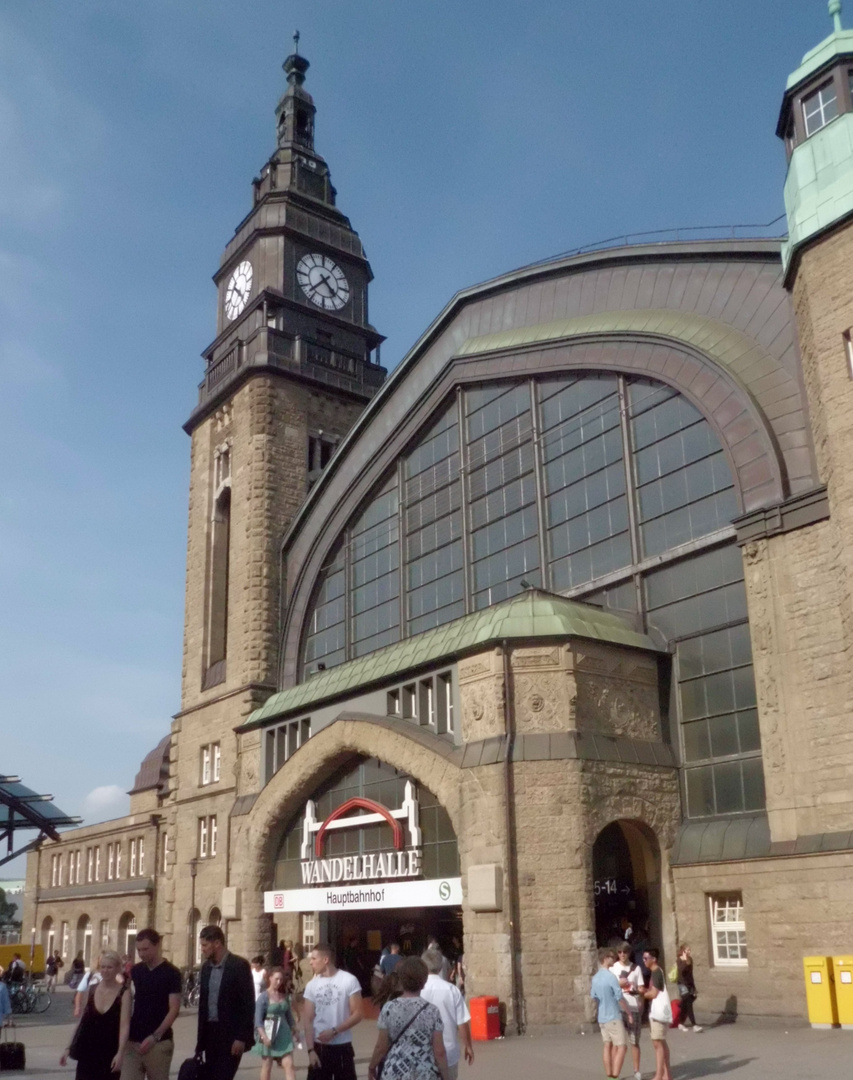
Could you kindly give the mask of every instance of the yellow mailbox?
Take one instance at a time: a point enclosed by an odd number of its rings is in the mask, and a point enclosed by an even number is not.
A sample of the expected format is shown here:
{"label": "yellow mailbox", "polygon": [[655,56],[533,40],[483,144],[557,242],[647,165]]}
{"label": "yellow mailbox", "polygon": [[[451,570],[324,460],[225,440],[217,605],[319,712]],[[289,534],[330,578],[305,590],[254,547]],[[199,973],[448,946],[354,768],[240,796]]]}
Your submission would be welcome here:
{"label": "yellow mailbox", "polygon": [[832,958],[835,982],[835,988],[837,1007],[837,1017],[842,1029],[853,1030],[853,955],[845,955]]}
{"label": "yellow mailbox", "polygon": [[831,1028],[838,1025],[838,1015],[832,958],[823,956],[809,956],[804,958],[805,985],[808,1009],[808,1018],[813,1028]]}

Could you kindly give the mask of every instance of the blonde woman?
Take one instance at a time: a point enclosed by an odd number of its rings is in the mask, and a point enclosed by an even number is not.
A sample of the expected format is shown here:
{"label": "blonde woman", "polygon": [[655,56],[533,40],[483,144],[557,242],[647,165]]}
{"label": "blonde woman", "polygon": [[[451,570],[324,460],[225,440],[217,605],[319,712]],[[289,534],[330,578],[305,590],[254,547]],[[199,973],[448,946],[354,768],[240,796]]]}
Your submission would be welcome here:
{"label": "blonde woman", "polygon": [[285,976],[282,968],[273,968],[269,974],[269,984],[267,990],[261,992],[256,1003],[254,1019],[257,1039],[252,1052],[262,1057],[261,1080],[270,1080],[272,1061],[276,1062],[284,1071],[286,1080],[295,1080],[293,1056],[294,1032],[295,1024],[285,986]]}
{"label": "blonde woman", "polygon": [[100,981],[90,986],[78,1025],[71,1043],[61,1055],[60,1064],[65,1066],[69,1057],[77,1059],[76,1080],[115,1080],[114,1074],[120,1071],[123,1056],[119,1046],[119,1036],[122,1020],[130,1020],[130,996],[126,993],[127,981],[119,982],[123,965],[120,956],[112,951],[104,951],[99,958]]}

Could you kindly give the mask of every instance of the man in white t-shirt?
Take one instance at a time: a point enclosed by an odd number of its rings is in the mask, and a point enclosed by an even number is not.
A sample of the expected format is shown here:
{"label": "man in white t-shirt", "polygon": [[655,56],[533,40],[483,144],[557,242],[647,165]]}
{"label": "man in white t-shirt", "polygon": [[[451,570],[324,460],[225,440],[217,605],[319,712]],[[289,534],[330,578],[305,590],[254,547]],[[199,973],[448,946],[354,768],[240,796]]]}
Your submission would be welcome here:
{"label": "man in white t-shirt", "polygon": [[623,1013],[624,1020],[631,1049],[635,1080],[641,1080],[640,1063],[641,1003],[644,982],[641,968],[631,962],[631,947],[627,943],[617,949],[618,959],[609,970],[616,976],[623,991],[623,998],[629,1010],[627,1014]]}
{"label": "man in white t-shirt", "polygon": [[302,1014],[310,1066],[316,1070],[312,1075],[312,1080],[356,1080],[355,1065],[351,1029],[362,1020],[362,1000],[360,983],[354,975],[336,968],[334,964],[334,953],[330,945],[322,944],[314,947],[308,958],[314,976],[305,987]]}
{"label": "man in white t-shirt", "polygon": [[439,950],[429,949],[421,955],[429,973],[426,984],[421,992],[421,997],[438,1008],[443,1022],[442,1036],[446,1050],[449,1080],[457,1080],[461,1041],[465,1058],[470,1066],[474,1059],[470,1027],[470,1013],[463,996],[456,986],[442,978],[441,974],[445,958]]}

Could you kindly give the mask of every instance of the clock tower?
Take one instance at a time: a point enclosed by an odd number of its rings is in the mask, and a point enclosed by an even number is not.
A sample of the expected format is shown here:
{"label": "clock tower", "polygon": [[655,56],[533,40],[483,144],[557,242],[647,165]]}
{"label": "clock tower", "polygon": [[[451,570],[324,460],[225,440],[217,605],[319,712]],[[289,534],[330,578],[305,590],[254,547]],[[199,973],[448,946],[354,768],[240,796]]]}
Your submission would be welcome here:
{"label": "clock tower", "polygon": [[[216,337],[204,353],[206,365],[197,403],[184,428],[192,438],[181,709],[174,719],[171,748],[171,805],[167,825],[174,846],[163,866],[175,866],[158,888],[158,920],[179,926],[191,907],[201,919],[205,905],[229,919],[222,897],[227,894],[227,859],[210,858],[211,850],[226,845],[229,815],[238,791],[257,790],[257,752],[239,755],[234,729],[277,687],[281,595],[280,548],[284,533],[334,449],[382,384],[386,372],[377,364],[381,337],[368,321],[368,287],[373,275],[357,234],[338,208],[328,166],[314,147],[315,105],[304,84],[309,62],[296,52],[283,63],[288,85],[276,111],[277,147],[252,184],[252,207],[227,245],[214,281],[218,292]],[[189,945],[175,939],[171,946],[174,957],[192,963]]]}

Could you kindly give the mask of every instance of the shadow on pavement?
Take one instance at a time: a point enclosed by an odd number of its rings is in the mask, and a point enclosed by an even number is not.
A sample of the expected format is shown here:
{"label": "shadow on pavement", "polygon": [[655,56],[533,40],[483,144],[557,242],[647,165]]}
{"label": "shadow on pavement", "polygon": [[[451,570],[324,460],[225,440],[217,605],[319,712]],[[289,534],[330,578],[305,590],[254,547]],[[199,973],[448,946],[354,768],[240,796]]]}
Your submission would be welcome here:
{"label": "shadow on pavement", "polygon": [[671,1066],[673,1080],[692,1080],[699,1077],[714,1076],[736,1071],[741,1069],[757,1059],[753,1057],[747,1058],[732,1058],[730,1054],[717,1057],[701,1059],[695,1059],[685,1063]]}

